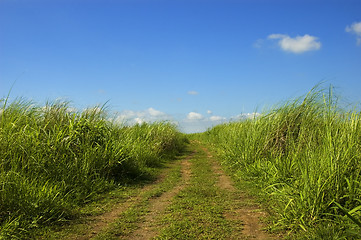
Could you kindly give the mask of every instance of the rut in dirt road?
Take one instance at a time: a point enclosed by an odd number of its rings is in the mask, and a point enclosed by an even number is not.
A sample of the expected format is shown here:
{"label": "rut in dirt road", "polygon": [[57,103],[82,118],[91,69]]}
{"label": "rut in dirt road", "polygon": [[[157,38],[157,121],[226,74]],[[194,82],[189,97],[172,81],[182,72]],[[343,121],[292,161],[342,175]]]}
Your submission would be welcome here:
{"label": "rut in dirt road", "polygon": [[[188,160],[195,153],[191,153],[186,157],[182,157],[182,161],[178,159],[173,161],[164,169],[155,182],[146,185],[137,189],[123,200],[119,199],[115,205],[108,211],[102,214],[96,216],[83,219],[84,223],[79,226],[79,230],[74,233],[67,235],[66,239],[82,240],[91,239],[117,239],[121,238],[132,239],[149,239],[156,235],[157,231],[153,227],[151,223],[155,221],[154,219],[167,205],[172,197],[180,191],[189,180],[190,176],[189,162]],[[136,215],[132,219],[127,215]],[[123,221],[127,224],[122,224]]]}
{"label": "rut in dirt road", "polygon": [[252,239],[277,239],[273,236],[261,229],[265,228],[265,225],[261,223],[261,219],[265,217],[266,213],[256,204],[252,200],[249,196],[237,189],[234,185],[232,180],[222,169],[218,161],[215,160],[211,154],[208,149],[202,146],[202,150],[206,152],[208,158],[212,164],[213,171],[218,175],[218,181],[217,183],[218,187],[227,191],[232,199],[234,205],[224,213],[225,218],[233,220],[240,220],[242,223],[242,237],[248,237]]}
{"label": "rut in dirt road", "polygon": [[158,233],[157,224],[156,222],[161,214],[163,214],[166,208],[170,203],[173,198],[189,183],[190,175],[190,166],[189,159],[196,153],[194,152],[182,161],[181,166],[181,180],[179,185],[169,191],[164,193],[160,196],[156,198],[150,199],[149,205],[150,205],[148,214],[145,217],[144,221],[139,225],[137,230],[132,233],[127,239],[141,240],[154,238]]}

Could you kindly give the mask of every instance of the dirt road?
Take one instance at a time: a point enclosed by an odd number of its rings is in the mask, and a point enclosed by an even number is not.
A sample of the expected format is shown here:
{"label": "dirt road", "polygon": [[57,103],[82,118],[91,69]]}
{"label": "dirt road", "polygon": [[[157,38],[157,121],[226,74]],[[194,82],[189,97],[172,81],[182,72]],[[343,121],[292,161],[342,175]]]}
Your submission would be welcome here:
{"label": "dirt road", "polygon": [[220,164],[206,147],[194,140],[190,145],[188,153],[184,156],[170,164],[163,172],[156,181],[141,188],[128,198],[113,206],[111,210],[86,221],[87,228],[69,236],[72,239],[205,239],[281,239],[266,232],[261,220],[266,214],[248,195],[235,187],[233,181],[223,170]]}

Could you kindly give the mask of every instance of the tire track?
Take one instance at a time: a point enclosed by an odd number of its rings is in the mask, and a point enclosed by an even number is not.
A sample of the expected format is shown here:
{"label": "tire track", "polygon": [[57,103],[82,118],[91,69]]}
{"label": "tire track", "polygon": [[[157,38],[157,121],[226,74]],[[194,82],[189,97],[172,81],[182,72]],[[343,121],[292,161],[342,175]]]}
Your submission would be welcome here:
{"label": "tire track", "polygon": [[100,233],[109,228],[110,225],[117,220],[122,213],[131,207],[134,206],[142,200],[142,195],[143,193],[151,191],[157,187],[161,183],[164,181],[169,171],[169,170],[160,174],[156,181],[141,188],[137,193],[133,195],[128,197],[128,199],[123,202],[117,204],[112,210],[96,216],[91,217],[87,220],[87,232],[81,235],[80,234],[76,235],[69,236],[69,239],[78,240],[83,240],[92,239],[96,237]]}
{"label": "tire track", "polygon": [[202,150],[206,153],[212,165],[213,170],[218,177],[217,184],[219,188],[227,191],[233,203],[230,209],[224,213],[224,217],[229,220],[237,222],[241,222],[242,226],[242,234],[239,238],[244,238],[244,237],[253,239],[266,240],[279,239],[274,236],[268,233],[263,230],[265,226],[261,223],[260,219],[265,218],[266,214],[260,207],[260,206],[254,203],[253,199],[252,199],[244,193],[243,193],[235,187],[232,180],[222,169],[218,161],[214,159],[210,152],[206,147],[202,146]]}
{"label": "tire track", "polygon": [[189,184],[191,174],[189,158],[190,160],[195,153],[196,152],[192,152],[191,154],[184,159],[181,163],[181,184],[175,187],[171,190],[164,193],[160,196],[155,198],[150,199],[149,206],[149,211],[144,220],[138,227],[130,236],[126,237],[126,239],[142,240],[154,238],[158,234],[159,230],[157,227],[157,221],[160,215],[162,215],[170,204],[173,198],[182,190]]}

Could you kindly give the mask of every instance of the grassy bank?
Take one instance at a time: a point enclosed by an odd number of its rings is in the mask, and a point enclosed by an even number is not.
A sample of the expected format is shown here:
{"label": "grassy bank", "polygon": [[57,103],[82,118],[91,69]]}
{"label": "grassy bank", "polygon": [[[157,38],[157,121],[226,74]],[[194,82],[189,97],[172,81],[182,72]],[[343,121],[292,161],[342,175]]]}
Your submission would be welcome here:
{"label": "grassy bank", "polygon": [[361,113],[354,111],[346,111],[340,108],[331,90],[327,91],[313,90],[305,97],[292,101],[271,110],[254,119],[220,125],[211,129],[200,136],[203,140],[211,143],[217,150],[224,162],[234,173],[239,178],[252,183],[272,205],[277,218],[274,222],[274,229],[280,228],[289,232],[293,237],[303,239],[359,239],[361,231],[361,138]]}
{"label": "grassy bank", "polygon": [[49,103],[44,107],[40,107],[30,102],[21,99],[10,103],[4,98],[0,103],[0,239],[5,238],[17,239],[31,236],[33,230],[45,225],[61,223],[77,216],[77,207],[91,200],[96,194],[110,190],[123,183],[147,177],[152,174],[152,169],[181,151],[185,142],[184,136],[172,125],[164,122],[138,125],[131,127],[120,126],[111,122],[105,111],[98,108],[94,108],[81,112],[72,111],[68,103],[62,102]]}

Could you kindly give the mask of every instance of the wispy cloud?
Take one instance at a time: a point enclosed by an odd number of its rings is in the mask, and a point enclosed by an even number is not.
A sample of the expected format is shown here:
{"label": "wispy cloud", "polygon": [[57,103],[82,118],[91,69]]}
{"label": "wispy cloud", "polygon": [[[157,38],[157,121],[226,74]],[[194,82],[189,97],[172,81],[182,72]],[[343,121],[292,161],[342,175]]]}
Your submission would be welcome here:
{"label": "wispy cloud", "polygon": [[188,120],[200,120],[204,118],[202,114],[194,112],[190,112],[189,114],[188,112],[187,119]]}
{"label": "wispy cloud", "polygon": [[139,111],[125,110],[117,114],[114,120],[116,123],[129,125],[136,124],[140,124],[146,122],[151,122],[171,120],[173,119],[171,116],[165,113],[160,111],[153,108],[148,108],[148,109],[141,111]]}
{"label": "wispy cloud", "polygon": [[226,120],[226,118],[219,116],[211,116],[209,119],[209,120],[214,122],[215,121],[222,121]]}
{"label": "wispy cloud", "polygon": [[272,34],[268,36],[268,39],[274,39],[278,40],[278,43],[281,49],[285,51],[294,53],[298,54],[303,53],[308,51],[312,51],[319,50],[321,47],[321,42],[317,40],[319,39],[317,37],[311,36],[307,34],[303,36],[297,36],[293,38],[285,34]]}
{"label": "wispy cloud", "polygon": [[253,47],[257,48],[261,48],[263,46],[264,40],[263,39],[259,39],[257,40],[253,43]]}
{"label": "wispy cloud", "polygon": [[237,115],[233,117],[231,117],[231,120],[234,121],[244,120],[249,119],[253,119],[257,117],[261,116],[261,114],[256,112],[252,112],[254,113],[244,113]]}
{"label": "wispy cloud", "polygon": [[[195,112],[191,112],[187,114],[186,118],[180,121],[179,124],[181,130],[186,133],[202,132],[207,130],[207,129],[212,127],[225,121],[226,121],[226,118],[219,116],[214,116],[206,117],[199,113]],[[212,114],[212,113],[209,109],[207,112],[208,114]]]}
{"label": "wispy cloud", "polygon": [[350,26],[346,26],[345,31],[356,35],[357,39],[357,45],[361,45],[361,22],[355,22]]}
{"label": "wispy cloud", "polygon": [[211,110],[206,110],[207,116],[197,112],[189,112],[185,117],[175,120],[175,117],[153,108],[149,108],[141,111],[126,110],[119,113],[115,114],[115,117],[111,119],[116,123],[121,124],[128,125],[141,124],[146,122],[149,123],[160,121],[169,121],[177,125],[180,129],[182,131],[186,133],[202,132],[216,125],[232,121],[238,121],[247,119],[251,119],[260,115],[259,113],[246,113],[237,115],[229,118],[217,115],[211,115],[213,114]]}
{"label": "wispy cloud", "polygon": [[136,117],[135,119],[134,117],[134,122],[137,124],[141,124],[145,122],[142,118]]}
{"label": "wispy cloud", "polygon": [[197,95],[200,94],[196,91],[188,91],[188,94],[191,95]]}
{"label": "wispy cloud", "polygon": [[[237,115],[233,117],[228,118],[226,117],[216,115],[208,116],[203,116],[202,114],[195,112],[190,112],[185,119],[179,121],[179,126],[182,131],[188,133],[198,132],[202,132],[219,124],[220,124],[232,121],[239,121],[247,119],[252,119],[259,116],[261,115],[258,113],[246,113]],[[212,113],[209,109],[207,112],[208,114],[212,114]]]}
{"label": "wispy cloud", "polygon": [[166,115],[166,114],[153,108],[149,108],[148,110],[147,108],[147,112],[148,112],[150,116],[155,117],[162,117]]}

